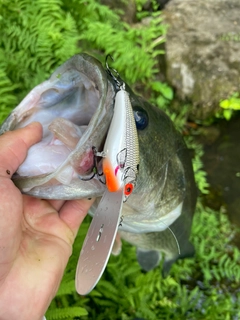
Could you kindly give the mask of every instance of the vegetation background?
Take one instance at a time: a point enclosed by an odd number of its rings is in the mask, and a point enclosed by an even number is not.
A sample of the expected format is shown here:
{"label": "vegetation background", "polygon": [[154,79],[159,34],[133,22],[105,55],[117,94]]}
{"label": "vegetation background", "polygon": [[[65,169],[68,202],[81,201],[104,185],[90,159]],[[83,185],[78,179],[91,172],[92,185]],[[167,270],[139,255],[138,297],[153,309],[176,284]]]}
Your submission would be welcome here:
{"label": "vegetation background", "polygon": [[[26,0],[0,0],[0,121],[2,122],[9,113],[32,88],[47,78],[54,69],[78,52],[88,52],[103,62],[107,53],[115,57],[114,66],[129,85],[167,113],[180,131],[185,132],[189,106],[183,104],[178,112],[171,110],[171,102],[174,97],[173,89],[158,80],[158,57],[164,53],[161,45],[165,40],[167,28],[162,21],[161,14],[153,0],[151,12],[143,10],[144,0],[136,0],[137,11],[134,24],[130,25],[124,21],[124,14],[120,9],[112,10],[97,0],[40,0],[36,1]],[[57,295],[50,306],[46,316],[48,320],[61,319],[118,319],[127,320],[140,318],[149,319],[240,319],[240,294],[239,290],[240,270],[240,252],[232,242],[237,231],[230,224],[223,209],[216,213],[202,204],[202,195],[208,192],[205,172],[202,169],[201,157],[203,153],[202,146],[196,143],[191,133],[186,136],[186,143],[196,151],[193,161],[196,179],[200,192],[192,232],[192,240],[197,251],[194,258],[176,262],[167,278],[162,278],[161,266],[148,273],[143,272],[138,265],[135,255],[135,249],[125,242],[121,256],[111,257],[106,270],[97,287],[87,297],[81,297],[76,294],[74,284],[75,271],[79,252],[90,221],[89,217],[84,223],[75,242],[74,250]],[[226,110],[229,105],[229,101],[221,102]],[[235,102],[238,97],[233,97]]]}

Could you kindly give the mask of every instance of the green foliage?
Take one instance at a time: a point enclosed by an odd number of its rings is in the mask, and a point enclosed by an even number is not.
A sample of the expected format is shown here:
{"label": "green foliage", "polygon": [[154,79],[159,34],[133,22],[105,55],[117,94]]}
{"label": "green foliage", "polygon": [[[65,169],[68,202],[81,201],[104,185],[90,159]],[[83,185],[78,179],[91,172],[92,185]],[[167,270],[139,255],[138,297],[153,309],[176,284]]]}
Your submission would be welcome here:
{"label": "green foliage", "polygon": [[75,317],[80,317],[85,316],[88,314],[86,310],[84,308],[78,307],[67,307],[65,308],[57,308],[53,310],[48,310],[47,314],[47,318],[50,319],[54,320],[63,319],[72,319]]}
{"label": "green foliage", "polygon": [[203,163],[201,159],[204,153],[203,148],[203,146],[195,142],[193,138],[191,136],[187,136],[185,140],[189,149],[193,149],[195,154],[192,160],[193,167],[195,178],[196,183],[199,190],[202,194],[206,194],[208,193],[209,185],[207,181],[207,175],[203,167]]}
{"label": "green foliage", "polygon": [[[198,202],[197,212],[200,213],[199,218],[199,223],[194,225],[192,236],[193,241],[198,248],[196,252],[196,259],[198,260],[198,264],[203,274],[203,283],[206,287],[216,282],[224,286],[228,282],[232,282],[233,287],[240,281],[240,270],[239,266],[240,260],[240,253],[238,249],[231,244],[233,238],[236,231],[232,229],[226,215],[221,212],[215,214],[209,208],[205,208]],[[203,228],[207,223],[209,227]],[[226,282],[221,283],[221,280],[225,280]]]}
{"label": "green foliage", "polygon": [[136,5],[138,12],[141,12],[143,7],[146,2],[146,0],[136,0]]}
{"label": "green foliage", "polygon": [[[17,87],[17,85],[12,83],[10,79],[7,76],[4,69],[0,61],[0,123],[5,119],[10,112],[12,108],[12,106],[16,104],[17,100],[15,94],[14,96],[14,91]],[[1,62],[1,57],[0,60]]]}
{"label": "green foliage", "polygon": [[159,81],[153,81],[150,85],[152,92],[152,98],[159,108],[164,109],[165,113],[168,109],[167,107],[173,98],[173,89],[165,83],[163,83]]}
{"label": "green foliage", "polygon": [[240,110],[240,102],[239,93],[235,93],[228,99],[227,99],[220,101],[220,107],[224,109],[223,111],[223,115],[226,120],[230,120],[230,119],[232,116],[234,110]]}
{"label": "green foliage", "polygon": [[116,61],[114,66],[125,80],[130,84],[140,81],[146,84],[152,81],[154,75],[157,71],[156,66],[156,57],[164,52],[157,47],[165,40],[166,26],[161,23],[162,19],[160,14],[155,12],[148,14],[149,18],[147,23],[138,23],[131,26],[122,21],[118,13],[103,5],[99,1],[93,0],[39,0],[34,3],[30,0],[14,0],[10,1],[0,0],[0,28],[1,32],[0,43],[0,75],[5,74],[12,84],[16,85],[5,99],[8,106],[13,107],[16,101],[20,101],[30,89],[47,78],[55,68],[79,51],[95,51],[95,56],[101,60],[107,54],[111,54]]}
{"label": "green foliage", "polygon": [[[159,12],[151,14],[151,18],[147,24],[140,24],[130,25],[122,21],[119,15],[115,12],[93,0],[66,1],[65,5],[70,11],[78,25],[81,47],[84,50],[93,49],[100,50],[106,54],[111,54],[115,60],[114,67],[129,84],[133,84],[137,81],[149,81],[157,71],[156,66],[156,56],[164,52],[156,47],[165,40],[166,26],[161,23],[162,19]],[[98,56],[101,61],[102,54]]]}
{"label": "green foliage", "polygon": [[[61,8],[62,2],[59,0],[41,0],[34,2],[27,0],[12,0],[11,2],[0,0],[0,28],[1,32],[0,43],[0,57],[2,62],[0,66],[0,70],[5,73],[12,83],[17,84],[17,88],[14,92],[19,100],[24,96],[29,89],[46,79],[53,70],[71,56],[78,52],[77,45],[79,37],[75,21],[68,12],[64,12]],[[13,99],[9,99],[8,104],[13,106]]]}

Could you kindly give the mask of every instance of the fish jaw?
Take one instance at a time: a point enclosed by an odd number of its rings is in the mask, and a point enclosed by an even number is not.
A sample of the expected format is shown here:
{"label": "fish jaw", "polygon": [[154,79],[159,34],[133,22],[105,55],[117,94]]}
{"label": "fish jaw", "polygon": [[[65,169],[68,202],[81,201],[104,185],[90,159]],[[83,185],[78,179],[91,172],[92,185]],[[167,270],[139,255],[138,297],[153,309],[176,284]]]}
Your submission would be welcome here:
{"label": "fish jaw", "polygon": [[[25,193],[37,195],[42,198],[49,198],[46,192],[51,191],[51,199],[69,199],[69,190],[74,190],[74,197],[81,198],[85,196],[85,188],[90,187],[88,195],[94,194],[101,195],[103,187],[97,182],[82,185],[82,179],[90,175],[94,166],[94,157],[93,146],[97,149],[102,148],[113,113],[113,106],[115,94],[115,88],[108,79],[105,71],[99,61],[88,55],[82,54],[74,56],[57,69],[48,80],[34,88],[13,111],[0,128],[0,134],[12,130],[23,127],[34,121],[40,122],[43,127],[43,137],[41,142],[30,148],[27,159],[19,168],[13,179],[18,188]],[[79,191],[76,195],[77,185]],[[38,159],[42,159],[40,165]]]}
{"label": "fish jaw", "polygon": [[[153,215],[149,212],[137,214],[126,215],[121,227],[119,229],[120,231],[124,231],[134,233],[138,233],[159,232],[163,231],[166,229],[181,215],[182,211],[183,202],[180,202],[178,205],[169,212],[164,212],[163,216],[162,214],[157,215]],[[141,219],[139,219],[139,214],[141,217]]]}
{"label": "fish jaw", "polygon": [[[69,185],[65,184],[55,183],[52,185],[48,183],[38,186],[33,187],[30,189],[25,191],[27,194],[38,198],[49,199],[49,200],[56,199],[68,200],[83,199],[102,197],[103,194],[106,189],[106,186],[100,182],[96,177],[88,181],[86,181],[73,179]],[[18,180],[13,181],[17,186]]]}

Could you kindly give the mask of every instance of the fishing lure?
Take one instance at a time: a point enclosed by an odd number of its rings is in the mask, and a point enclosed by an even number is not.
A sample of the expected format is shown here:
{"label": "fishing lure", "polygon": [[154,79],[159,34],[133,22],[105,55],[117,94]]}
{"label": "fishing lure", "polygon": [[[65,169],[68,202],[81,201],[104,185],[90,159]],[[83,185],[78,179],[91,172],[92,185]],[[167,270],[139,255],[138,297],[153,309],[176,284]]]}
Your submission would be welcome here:
{"label": "fishing lure", "polygon": [[138,172],[139,162],[139,152],[137,132],[132,108],[128,94],[122,86],[116,95],[113,118],[111,123],[106,141],[104,147],[103,170],[106,180],[106,186],[110,192],[116,192],[122,188],[124,193],[125,201],[132,192],[135,185]]}
{"label": "fishing lure", "polygon": [[106,63],[108,72],[115,80],[119,90],[116,94],[114,108],[114,112],[105,143],[104,148],[102,152],[97,152],[93,146],[95,163],[94,168],[95,170],[90,178],[85,178],[79,177],[83,180],[90,180],[97,174],[98,178],[101,182],[100,175],[97,169],[96,158],[98,156],[103,157],[102,167],[106,182],[106,186],[110,192],[116,192],[123,188],[124,198],[124,203],[133,191],[135,186],[139,167],[139,148],[137,130],[132,107],[130,100],[129,95],[125,89],[125,84],[120,82],[113,74],[111,70],[117,73],[116,70],[109,68],[107,62]]}
{"label": "fishing lure", "polygon": [[[119,80],[115,77],[106,62],[108,72],[115,80],[119,88],[115,98],[114,113],[105,143],[103,152],[104,156],[103,161],[103,170],[106,180],[106,186],[110,192],[115,192],[123,188],[124,198],[125,202],[134,189],[137,177],[139,166],[139,148],[137,130],[132,107],[130,100],[129,95],[125,89],[125,83],[120,84]],[[112,70],[116,73],[116,70]]]}
{"label": "fishing lure", "polygon": [[120,82],[113,74],[106,63],[108,72],[115,80],[119,89],[115,97],[114,112],[106,140],[104,146],[103,152],[95,152],[95,156],[103,156],[103,172],[105,176],[107,188],[101,200],[93,218],[83,245],[78,262],[76,273],[76,288],[78,293],[83,295],[89,293],[95,286],[99,280],[107,264],[115,239],[118,227],[122,226],[123,217],[121,219],[122,204],[129,197],[133,190],[135,185],[138,172],[139,162],[139,151],[137,131],[132,108],[129,96],[125,88],[125,84]]}

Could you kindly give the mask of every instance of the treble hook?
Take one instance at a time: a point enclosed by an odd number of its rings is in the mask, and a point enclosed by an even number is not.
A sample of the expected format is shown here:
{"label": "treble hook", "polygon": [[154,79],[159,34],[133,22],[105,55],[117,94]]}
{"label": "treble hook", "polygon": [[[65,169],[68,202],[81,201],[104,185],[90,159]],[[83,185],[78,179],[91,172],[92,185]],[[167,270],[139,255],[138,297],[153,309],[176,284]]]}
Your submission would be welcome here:
{"label": "treble hook", "polygon": [[[122,87],[120,86],[124,84],[120,84],[122,83],[118,80],[119,74],[116,69],[109,67],[108,63],[107,61],[109,57],[113,60],[111,61],[114,61],[113,57],[109,54],[106,57],[105,62],[106,68],[109,75],[113,78],[116,83],[118,87]],[[115,72],[116,76],[114,74]]]}
{"label": "treble hook", "polygon": [[94,165],[92,169],[92,174],[91,176],[86,178],[87,177],[83,177],[79,175],[78,174],[79,179],[81,179],[83,181],[88,181],[92,179],[93,179],[96,175],[98,179],[102,184],[106,184],[105,181],[104,181],[99,177],[103,176],[103,173],[99,173],[97,166],[97,156],[102,156],[103,152],[100,152],[102,153],[96,151],[96,147],[94,145],[92,148],[94,155]]}

